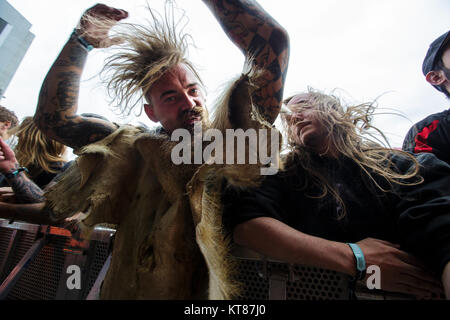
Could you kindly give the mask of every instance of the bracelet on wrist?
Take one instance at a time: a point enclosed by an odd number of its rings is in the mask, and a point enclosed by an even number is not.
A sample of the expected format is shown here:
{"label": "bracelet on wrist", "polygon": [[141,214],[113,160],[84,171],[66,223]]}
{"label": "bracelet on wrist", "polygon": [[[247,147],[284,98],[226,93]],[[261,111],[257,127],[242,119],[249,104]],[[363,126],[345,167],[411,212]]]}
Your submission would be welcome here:
{"label": "bracelet on wrist", "polygon": [[11,179],[15,177],[21,172],[28,172],[28,169],[24,167],[21,167],[13,169],[12,170],[6,173],[4,173],[4,175],[6,178],[7,179]]}
{"label": "bracelet on wrist", "polygon": [[73,31],[71,36],[75,37],[82,46],[84,48],[89,52],[93,49],[94,49],[94,46],[88,42],[85,38],[79,35],[78,35],[76,27]]}
{"label": "bracelet on wrist", "polygon": [[347,243],[350,247],[354,255],[356,262],[356,275],[355,280],[361,280],[365,278],[366,274],[366,263],[364,255],[361,249],[357,244],[353,243]]}

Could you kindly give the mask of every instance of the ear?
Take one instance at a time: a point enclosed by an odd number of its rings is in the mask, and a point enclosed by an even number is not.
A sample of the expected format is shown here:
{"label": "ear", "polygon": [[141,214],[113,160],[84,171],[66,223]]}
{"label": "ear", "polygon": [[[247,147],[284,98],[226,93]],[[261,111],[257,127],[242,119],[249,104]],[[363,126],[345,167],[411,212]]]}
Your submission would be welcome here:
{"label": "ear", "polygon": [[159,122],[159,121],[155,115],[154,113],[153,106],[152,106],[149,104],[144,104],[144,110],[148,117],[154,122]]}
{"label": "ear", "polygon": [[440,71],[430,71],[426,76],[426,81],[433,85],[438,86],[444,83],[446,79],[443,72],[439,70]]}

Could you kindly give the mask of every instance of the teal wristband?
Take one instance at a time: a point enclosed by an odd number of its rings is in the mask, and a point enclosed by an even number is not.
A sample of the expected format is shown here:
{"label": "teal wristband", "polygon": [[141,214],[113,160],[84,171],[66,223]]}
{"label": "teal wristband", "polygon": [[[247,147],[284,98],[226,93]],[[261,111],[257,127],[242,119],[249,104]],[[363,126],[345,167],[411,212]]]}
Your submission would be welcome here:
{"label": "teal wristband", "polygon": [[356,266],[357,274],[356,278],[357,280],[361,280],[365,278],[366,272],[366,262],[364,256],[364,255],[361,249],[357,244],[351,243],[347,243],[350,247],[352,250],[356,260]]}
{"label": "teal wristband", "polygon": [[89,52],[94,49],[94,46],[90,44],[87,40],[77,34],[77,29],[74,29],[73,33],[72,34],[85,49]]}
{"label": "teal wristband", "polygon": [[15,170],[11,172],[5,173],[4,175],[7,179],[11,179],[15,177],[21,172],[26,171],[24,172],[28,172],[27,168],[23,167],[20,167]]}

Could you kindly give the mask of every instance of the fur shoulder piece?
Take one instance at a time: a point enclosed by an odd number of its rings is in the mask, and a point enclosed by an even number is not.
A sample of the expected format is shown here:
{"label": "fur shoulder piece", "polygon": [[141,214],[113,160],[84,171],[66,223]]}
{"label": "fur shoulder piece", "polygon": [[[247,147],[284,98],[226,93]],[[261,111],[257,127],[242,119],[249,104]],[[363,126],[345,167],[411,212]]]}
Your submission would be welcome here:
{"label": "fur shoulder piece", "polygon": [[144,132],[142,129],[131,126],[122,126],[104,139],[81,148],[75,153],[79,156],[70,167],[57,178],[57,183],[51,187],[45,194],[46,200],[46,206],[51,212],[51,216],[54,221],[61,221],[66,218],[82,212],[88,216],[79,224],[83,227],[92,227],[99,223],[117,224],[120,220],[121,207],[124,199],[132,191],[128,188],[134,184],[129,181],[132,177],[138,157],[134,145],[136,139]]}
{"label": "fur shoulder piece", "polygon": [[[215,164],[207,163],[200,167],[187,186],[196,232],[196,240],[208,266],[209,274],[209,299],[234,299],[240,296],[242,286],[236,277],[237,267],[237,262],[230,252],[232,242],[222,225],[222,191],[224,186],[228,184],[244,188],[257,186],[262,180],[261,169],[268,165],[259,161],[254,164],[237,164],[235,151],[234,164]],[[252,94],[257,87],[262,75],[260,71],[253,69],[243,74],[232,82],[217,103],[212,127],[224,133],[228,130],[253,130],[258,139],[258,148],[246,145],[245,150],[247,159],[254,153],[263,146],[276,157],[275,166],[279,166],[279,150],[281,135],[268,123],[260,116],[257,108],[252,102]],[[274,130],[276,134],[260,136],[264,130],[270,131]],[[271,139],[277,139],[278,144],[272,149]],[[226,146],[224,146],[223,155],[227,152]]]}

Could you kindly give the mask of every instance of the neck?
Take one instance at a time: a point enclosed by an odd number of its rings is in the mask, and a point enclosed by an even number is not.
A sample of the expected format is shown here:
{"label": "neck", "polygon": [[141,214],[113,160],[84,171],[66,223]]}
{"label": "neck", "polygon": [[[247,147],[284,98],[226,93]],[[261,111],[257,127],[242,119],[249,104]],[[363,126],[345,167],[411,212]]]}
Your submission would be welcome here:
{"label": "neck", "polygon": [[5,131],[1,132],[0,137],[3,139],[1,140],[6,140],[10,137],[10,133],[9,135],[6,129]]}
{"label": "neck", "polygon": [[317,156],[324,157],[334,159],[338,159],[339,157],[339,153],[335,147],[329,144],[328,144],[311,151],[319,155]]}

